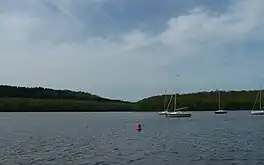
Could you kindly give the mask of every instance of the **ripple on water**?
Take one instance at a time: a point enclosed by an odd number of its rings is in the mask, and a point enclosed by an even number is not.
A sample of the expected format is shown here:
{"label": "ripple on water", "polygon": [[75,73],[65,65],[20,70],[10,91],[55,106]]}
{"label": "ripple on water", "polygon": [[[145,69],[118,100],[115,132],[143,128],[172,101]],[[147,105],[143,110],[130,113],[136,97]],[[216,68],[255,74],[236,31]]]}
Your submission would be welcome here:
{"label": "ripple on water", "polygon": [[[0,120],[1,139],[0,144],[0,164],[6,165],[13,164],[45,164],[49,165],[56,164],[88,164],[93,165],[128,164],[149,164],[153,165],[168,164],[200,165],[209,164],[217,165],[254,164],[260,164],[264,162],[264,142],[263,138],[264,130],[259,126],[264,125],[264,120],[255,119],[238,112],[238,115],[230,117],[226,116],[216,117],[207,113],[199,113],[192,118],[187,120],[168,120],[160,116],[144,113],[140,114],[136,113],[122,113],[120,117],[118,113],[109,115],[103,113],[99,115],[87,114],[51,114],[47,116],[37,116],[32,115],[20,117],[20,115],[9,115],[9,120]],[[139,116],[144,123],[144,129],[139,133],[135,131],[135,123]],[[36,125],[31,123],[39,123]]]}

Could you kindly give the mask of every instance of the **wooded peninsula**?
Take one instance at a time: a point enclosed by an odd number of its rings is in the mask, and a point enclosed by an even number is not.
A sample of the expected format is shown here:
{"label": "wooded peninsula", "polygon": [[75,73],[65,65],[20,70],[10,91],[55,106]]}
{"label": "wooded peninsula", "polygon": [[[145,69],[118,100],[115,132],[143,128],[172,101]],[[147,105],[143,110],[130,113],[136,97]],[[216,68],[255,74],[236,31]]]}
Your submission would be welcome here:
{"label": "wooded peninsula", "polygon": [[[172,95],[162,95],[149,97],[135,102],[131,102],[119,100],[115,100],[101,97],[99,96],[84,92],[65,90],[57,90],[48,88],[36,87],[32,88],[26,87],[21,87],[4,85],[0,85],[0,112],[47,112],[51,111],[58,112],[94,112],[117,111],[139,111],[143,112],[154,111],[162,111],[165,105],[167,106]],[[177,94],[177,107],[188,107],[187,110],[194,111],[215,111],[218,107],[218,91],[211,91],[209,92],[203,92],[183,94]],[[242,90],[244,91],[221,91],[221,108],[228,110],[248,110],[252,109],[259,91],[253,90],[248,91]],[[173,102],[168,107],[169,111],[173,109]],[[259,99],[255,104],[255,109],[258,109]]]}

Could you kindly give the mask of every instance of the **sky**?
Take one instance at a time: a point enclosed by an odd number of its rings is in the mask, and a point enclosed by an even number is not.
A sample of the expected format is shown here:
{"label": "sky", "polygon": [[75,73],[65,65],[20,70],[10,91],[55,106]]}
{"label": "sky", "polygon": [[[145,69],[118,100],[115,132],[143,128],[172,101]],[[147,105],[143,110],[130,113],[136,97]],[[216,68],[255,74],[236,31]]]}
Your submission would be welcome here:
{"label": "sky", "polygon": [[263,75],[264,65],[264,0],[223,0],[219,1],[203,0],[96,0],[0,0],[0,84],[34,87],[38,86],[59,89],[67,89],[87,92],[109,98],[134,101],[154,95],[163,94],[166,89],[170,93],[178,92],[183,93],[216,90],[258,89]]}

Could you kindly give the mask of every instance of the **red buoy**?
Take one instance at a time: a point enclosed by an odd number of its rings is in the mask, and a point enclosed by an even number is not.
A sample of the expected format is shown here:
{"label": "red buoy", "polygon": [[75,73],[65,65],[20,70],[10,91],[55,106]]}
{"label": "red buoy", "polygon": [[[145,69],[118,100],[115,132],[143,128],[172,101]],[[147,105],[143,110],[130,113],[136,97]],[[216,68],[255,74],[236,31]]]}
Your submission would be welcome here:
{"label": "red buoy", "polygon": [[141,124],[139,122],[136,126],[136,130],[140,131],[141,129]]}

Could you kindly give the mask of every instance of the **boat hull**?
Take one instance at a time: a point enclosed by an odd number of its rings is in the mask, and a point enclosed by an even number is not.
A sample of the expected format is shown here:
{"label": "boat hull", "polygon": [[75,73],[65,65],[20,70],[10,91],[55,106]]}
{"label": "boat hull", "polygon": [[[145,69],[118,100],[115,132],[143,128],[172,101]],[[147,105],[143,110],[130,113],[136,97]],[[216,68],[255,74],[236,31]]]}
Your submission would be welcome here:
{"label": "boat hull", "polygon": [[184,117],[191,117],[191,113],[170,113],[166,114],[166,117],[175,117],[179,118]]}
{"label": "boat hull", "polygon": [[164,112],[160,112],[157,114],[161,115],[165,115],[169,112],[165,111],[162,111]]}
{"label": "boat hull", "polygon": [[215,114],[227,114],[227,111],[215,111]]}
{"label": "boat hull", "polygon": [[264,111],[251,111],[251,115],[264,115]]}

